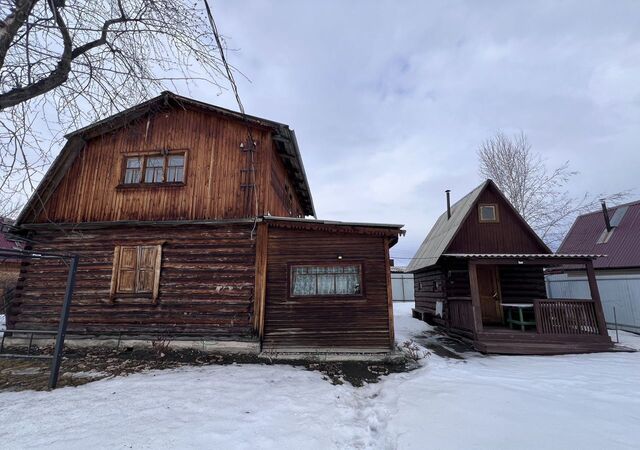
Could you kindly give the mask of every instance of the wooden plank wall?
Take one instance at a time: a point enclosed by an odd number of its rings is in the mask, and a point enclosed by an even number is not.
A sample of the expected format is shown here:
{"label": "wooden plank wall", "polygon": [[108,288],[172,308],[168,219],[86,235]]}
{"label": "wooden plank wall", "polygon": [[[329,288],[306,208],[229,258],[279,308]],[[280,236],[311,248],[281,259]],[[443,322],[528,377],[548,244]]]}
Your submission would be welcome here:
{"label": "wooden plank wall", "polygon": [[[248,141],[246,126],[241,121],[199,111],[184,109],[174,109],[161,112],[113,132],[89,140],[48,202],[37,222],[94,222],[128,220],[189,220],[251,217],[255,215],[255,203],[246,200],[246,190],[240,187],[252,178],[241,170],[250,168],[248,152],[241,151],[240,144]],[[163,149],[176,150],[187,149],[185,186],[158,186],[117,189],[122,180],[122,164],[126,155]],[[252,132],[257,143],[255,162],[259,206],[258,216],[270,211],[287,216],[279,199],[271,193],[271,165],[281,159],[276,155],[270,129],[254,127]],[[287,175],[281,162],[276,171],[285,180]],[[293,211],[302,210],[295,195]]]}
{"label": "wooden plank wall", "polygon": [[[56,252],[64,251],[78,254],[80,258],[69,322],[69,331],[112,332],[118,330],[140,333],[194,333],[232,339],[253,339],[252,321],[255,268],[255,240],[250,239],[251,224],[229,224],[217,226],[200,226],[121,228],[85,231],[68,234],[61,231],[39,232],[34,238],[47,244],[34,245],[34,250]],[[58,262],[48,261],[35,261],[22,268],[14,306],[9,317],[9,325],[14,328],[45,329],[56,328],[65,287],[67,268]],[[149,296],[116,298],[113,302],[109,298],[115,245],[139,245],[163,242],[162,261],[157,305]]]}
{"label": "wooden plank wall", "polygon": [[[348,349],[387,350],[391,347],[387,295],[385,256],[385,237],[310,230],[295,230],[270,226],[269,232],[266,311],[263,349],[268,350]],[[349,298],[311,297],[291,299],[289,295],[289,263],[318,264],[336,263],[338,254],[343,256],[342,263],[361,263],[363,267],[364,298]]]}
{"label": "wooden plank wall", "polygon": [[478,216],[478,204],[473,207],[469,215],[444,253],[549,253],[546,249],[542,247],[511,209],[493,189],[489,187],[479,196],[478,203],[498,204],[499,223],[480,223]]}

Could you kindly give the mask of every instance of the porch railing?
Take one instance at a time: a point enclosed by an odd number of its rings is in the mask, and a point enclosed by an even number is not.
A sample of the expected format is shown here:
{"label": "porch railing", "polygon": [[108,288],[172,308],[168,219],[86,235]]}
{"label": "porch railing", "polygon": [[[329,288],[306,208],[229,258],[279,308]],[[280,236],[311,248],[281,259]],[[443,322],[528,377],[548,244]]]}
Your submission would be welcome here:
{"label": "porch railing", "polygon": [[451,327],[461,329],[473,331],[474,325],[471,297],[450,297],[448,301],[448,310],[449,324]]}
{"label": "porch railing", "polygon": [[599,335],[598,319],[596,311],[596,306],[594,300],[574,299],[538,299],[534,301],[534,311],[537,329],[538,334],[567,335]]}

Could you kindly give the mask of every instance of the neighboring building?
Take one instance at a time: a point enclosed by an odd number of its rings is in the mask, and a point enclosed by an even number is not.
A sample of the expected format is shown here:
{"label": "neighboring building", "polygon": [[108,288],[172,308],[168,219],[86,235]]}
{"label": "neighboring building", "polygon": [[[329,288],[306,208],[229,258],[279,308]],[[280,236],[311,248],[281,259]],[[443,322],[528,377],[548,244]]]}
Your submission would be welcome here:
{"label": "neighboring building", "polygon": [[[276,351],[352,351],[385,352],[394,347],[389,251],[403,232],[400,225],[362,224],[303,219],[316,214],[294,132],[285,124],[248,116],[166,92],[156,98],[68,135],[67,143],[16,222],[32,239],[31,251],[78,254],[80,258],[68,330],[93,335],[120,334],[124,337],[162,334],[177,339],[232,341],[236,348]],[[67,275],[37,261],[23,269],[7,324],[13,329],[54,327]],[[249,141],[247,126],[254,142]]]}
{"label": "neighboring building", "polygon": [[[602,300],[606,320],[612,326],[616,321],[618,326],[629,331],[640,332],[640,200],[609,208],[603,203],[603,209],[579,216],[572,226],[559,249],[558,253],[594,253],[607,255],[594,261],[594,267]],[[573,268],[569,266],[560,271],[547,276],[547,287],[550,293],[559,297],[582,298],[589,293],[586,273],[580,268]]]}
{"label": "neighboring building", "polygon": [[413,274],[407,272],[405,267],[392,266],[391,269],[392,295],[393,301],[402,302],[415,301]]}
{"label": "neighboring building", "polygon": [[[17,281],[20,268],[20,261],[17,259],[10,256],[0,254],[0,298],[2,298],[6,290],[14,288]],[[0,250],[18,250],[19,247],[15,241],[9,238],[9,234],[8,231],[13,224],[12,220],[6,218],[0,217]],[[0,300],[0,314],[2,314],[2,303]]]}
{"label": "neighboring building", "polygon": [[[452,206],[440,216],[406,270],[414,273],[415,301],[414,316],[442,326],[449,332],[470,341],[477,350],[489,353],[524,354],[553,354],[607,350],[612,345],[607,332],[593,272],[593,255],[558,255],[551,252],[491,180],[487,180]],[[589,300],[566,300],[548,299],[545,293],[543,268],[568,263],[585,266],[591,282],[591,296]]]}

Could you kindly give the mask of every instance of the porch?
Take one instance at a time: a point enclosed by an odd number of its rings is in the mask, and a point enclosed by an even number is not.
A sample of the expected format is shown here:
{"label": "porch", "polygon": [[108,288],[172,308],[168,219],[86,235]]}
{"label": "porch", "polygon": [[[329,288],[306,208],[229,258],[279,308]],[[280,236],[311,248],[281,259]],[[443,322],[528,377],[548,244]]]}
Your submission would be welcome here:
{"label": "porch", "polygon": [[[474,347],[481,352],[508,354],[555,354],[606,351],[613,346],[608,335],[592,262],[596,255],[544,255],[445,255],[459,266],[462,262],[468,275],[468,296],[447,297],[446,320],[449,330],[471,341]],[[550,299],[537,287],[544,284],[543,268],[564,264],[579,265],[585,268],[589,282],[591,299]],[[500,277],[505,273],[509,277]]]}

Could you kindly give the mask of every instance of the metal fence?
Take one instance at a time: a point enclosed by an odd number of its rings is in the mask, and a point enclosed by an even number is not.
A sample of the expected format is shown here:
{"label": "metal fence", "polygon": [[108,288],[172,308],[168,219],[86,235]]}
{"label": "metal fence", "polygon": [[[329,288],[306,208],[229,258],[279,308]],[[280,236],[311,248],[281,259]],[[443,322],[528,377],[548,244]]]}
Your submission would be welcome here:
{"label": "metal fence", "polygon": [[[623,275],[607,276],[597,275],[597,281],[607,324],[611,328],[616,322],[620,329],[640,333],[640,275]],[[568,276],[564,274],[549,275],[545,278],[548,298],[567,298],[586,299],[590,298],[590,294],[587,279],[583,276]]]}

